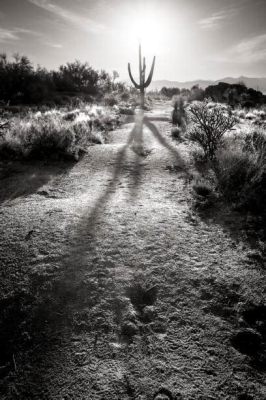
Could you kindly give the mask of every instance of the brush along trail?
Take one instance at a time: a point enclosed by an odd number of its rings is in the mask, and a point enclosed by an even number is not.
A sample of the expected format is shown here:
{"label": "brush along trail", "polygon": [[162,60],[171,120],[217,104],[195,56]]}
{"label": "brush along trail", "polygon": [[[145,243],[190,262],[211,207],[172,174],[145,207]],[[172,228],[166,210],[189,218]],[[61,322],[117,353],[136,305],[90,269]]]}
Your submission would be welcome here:
{"label": "brush along trail", "polygon": [[207,210],[204,215],[193,210],[193,195],[189,181],[191,162],[187,144],[171,140],[170,107],[157,102],[152,111],[145,114],[143,125],[139,117],[108,134],[108,143],[91,147],[81,161],[73,165],[51,164],[7,166],[1,172],[0,214],[1,230],[0,369],[0,399],[41,400],[183,399],[187,400],[266,399],[265,369],[266,363],[265,270],[259,261],[257,251],[245,234],[242,215],[220,208]]}

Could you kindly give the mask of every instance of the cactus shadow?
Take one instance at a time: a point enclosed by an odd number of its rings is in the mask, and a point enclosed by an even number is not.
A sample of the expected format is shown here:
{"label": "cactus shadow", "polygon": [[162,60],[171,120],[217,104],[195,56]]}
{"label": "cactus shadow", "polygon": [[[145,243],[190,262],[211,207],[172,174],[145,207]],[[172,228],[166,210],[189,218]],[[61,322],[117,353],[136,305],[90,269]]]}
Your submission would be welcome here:
{"label": "cactus shadow", "polygon": [[[176,160],[179,164],[180,168],[182,168],[186,171],[186,164],[183,159],[180,153],[176,148],[176,147],[171,144],[160,132],[157,128],[155,124],[153,124],[154,118],[144,117],[144,123],[153,135],[162,146],[163,147],[173,155]],[[158,120],[157,118],[154,120]],[[162,121],[162,119],[159,120]]]}
{"label": "cactus shadow", "polygon": [[129,186],[132,198],[137,197],[138,189],[141,183],[143,168],[143,158],[146,156],[144,148],[144,127],[146,126],[155,138],[160,144],[163,147],[172,155],[182,170],[183,169],[186,173],[186,165],[180,153],[160,132],[153,122],[154,118],[145,116],[143,110],[139,110],[135,115],[134,124],[126,143],[118,153],[115,162],[115,166],[111,180],[103,194],[97,199],[88,217],[88,224],[92,229],[112,195],[116,190],[119,182],[120,176],[123,173],[127,150],[130,148],[135,154],[133,165],[129,172],[129,180],[130,178]]}

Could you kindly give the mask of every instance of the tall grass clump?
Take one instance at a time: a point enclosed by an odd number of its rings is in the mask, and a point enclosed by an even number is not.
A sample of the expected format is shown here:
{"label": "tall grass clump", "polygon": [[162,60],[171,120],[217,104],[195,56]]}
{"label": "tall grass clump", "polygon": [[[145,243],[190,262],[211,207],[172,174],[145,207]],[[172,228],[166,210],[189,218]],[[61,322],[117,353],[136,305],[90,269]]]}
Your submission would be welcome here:
{"label": "tall grass clump", "polygon": [[188,114],[191,125],[189,133],[189,138],[201,146],[204,152],[206,159],[212,160],[215,158],[215,154],[221,143],[225,133],[233,128],[236,122],[235,118],[230,113],[227,108],[216,103],[215,103],[210,107],[208,99],[201,102],[198,101],[191,104],[188,111]]}
{"label": "tall grass clump", "polygon": [[216,195],[212,182],[208,179],[202,177],[198,177],[193,180],[192,184],[192,188],[194,193],[194,206],[195,208],[203,210],[212,207],[215,202],[216,198]]}
{"label": "tall grass clump", "polygon": [[250,133],[245,136],[230,137],[225,140],[223,147],[216,152],[216,158],[214,164],[219,190],[227,200],[243,206],[253,211],[262,212],[266,212],[266,133],[261,130]]}

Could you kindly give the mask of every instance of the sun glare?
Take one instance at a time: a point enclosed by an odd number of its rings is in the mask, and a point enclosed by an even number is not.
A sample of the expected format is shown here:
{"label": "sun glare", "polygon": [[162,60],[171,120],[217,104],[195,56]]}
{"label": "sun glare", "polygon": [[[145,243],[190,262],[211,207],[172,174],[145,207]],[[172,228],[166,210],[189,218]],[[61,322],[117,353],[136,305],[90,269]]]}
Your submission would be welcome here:
{"label": "sun glare", "polygon": [[151,55],[153,53],[159,54],[164,46],[166,40],[166,36],[169,35],[169,25],[167,24],[167,20],[158,9],[156,10],[146,9],[138,12],[134,12],[124,13],[125,17],[123,23],[122,31],[124,35],[124,39],[128,42],[127,43],[135,47],[140,42],[145,51],[145,54]]}
{"label": "sun glare", "polygon": [[160,27],[158,23],[156,23],[156,19],[148,17],[141,17],[134,20],[129,24],[128,31],[129,36],[131,41],[134,42],[141,43],[143,46],[151,51],[159,50],[161,44],[164,32],[163,31],[163,27]]}

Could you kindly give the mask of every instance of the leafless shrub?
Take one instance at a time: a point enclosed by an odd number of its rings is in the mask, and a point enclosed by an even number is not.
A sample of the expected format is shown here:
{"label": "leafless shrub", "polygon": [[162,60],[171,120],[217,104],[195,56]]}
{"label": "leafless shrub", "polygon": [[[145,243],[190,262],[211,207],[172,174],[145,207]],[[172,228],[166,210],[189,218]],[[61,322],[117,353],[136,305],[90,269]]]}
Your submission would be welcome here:
{"label": "leafless shrub", "polygon": [[188,110],[189,119],[192,125],[189,134],[190,139],[200,145],[204,151],[206,159],[213,160],[216,152],[226,131],[231,130],[234,126],[236,122],[234,117],[230,115],[228,111],[221,107],[217,104],[210,108],[208,105],[208,100],[192,103]]}

